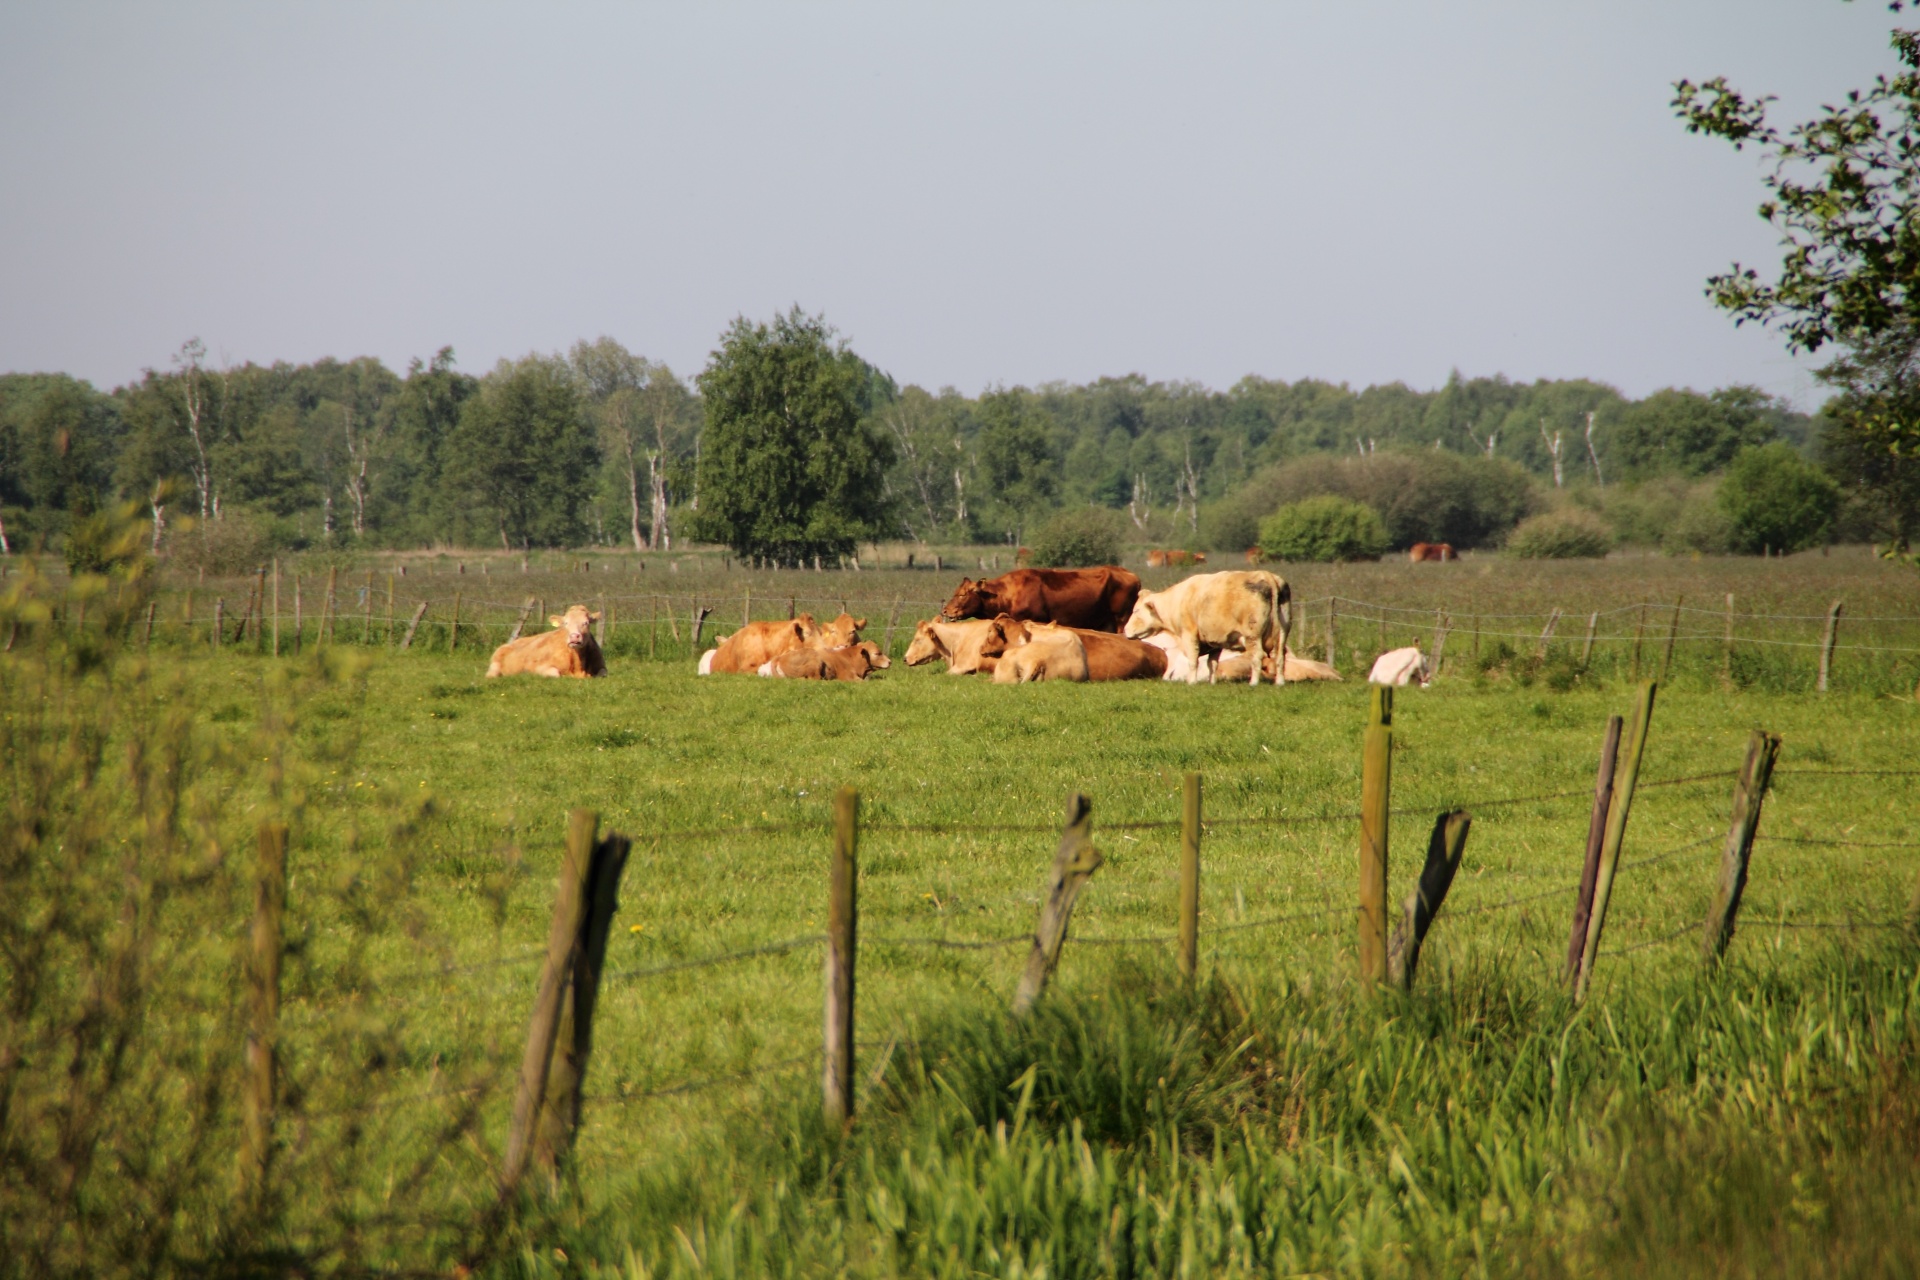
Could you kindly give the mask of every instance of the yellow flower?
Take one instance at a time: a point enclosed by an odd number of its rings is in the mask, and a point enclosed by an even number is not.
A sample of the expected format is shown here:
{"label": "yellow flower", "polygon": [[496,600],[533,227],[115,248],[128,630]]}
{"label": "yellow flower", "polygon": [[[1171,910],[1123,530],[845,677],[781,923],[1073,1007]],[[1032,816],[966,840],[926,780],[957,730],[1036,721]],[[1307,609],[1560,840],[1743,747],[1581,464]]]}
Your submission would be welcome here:
{"label": "yellow flower", "polygon": [[645,927],[644,924],[635,924],[630,927],[630,934],[637,934],[642,933]]}

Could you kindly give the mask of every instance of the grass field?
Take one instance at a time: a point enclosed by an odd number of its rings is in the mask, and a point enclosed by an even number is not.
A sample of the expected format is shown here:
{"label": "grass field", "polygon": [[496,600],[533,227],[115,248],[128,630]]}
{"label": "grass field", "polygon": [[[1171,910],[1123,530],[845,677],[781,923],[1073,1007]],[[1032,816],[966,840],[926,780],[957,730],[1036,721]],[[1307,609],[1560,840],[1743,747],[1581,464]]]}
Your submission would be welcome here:
{"label": "grass field", "polygon": [[[1408,891],[1433,814],[1462,805],[1475,815],[1464,863],[1409,997],[1367,997],[1353,981],[1355,845],[1365,687],[1003,686],[899,667],[865,686],[693,677],[686,651],[622,618],[604,682],[482,681],[483,645],[378,656],[360,678],[274,693],[268,673],[307,665],[160,641],[159,702],[190,711],[196,750],[224,765],[203,822],[240,850],[261,813],[295,812],[286,1009],[291,1177],[303,1147],[353,1153],[289,1196],[274,1239],[300,1250],[389,1203],[474,1207],[485,1202],[557,875],[567,808],[586,805],[635,841],[609,956],[576,1165],[562,1195],[531,1206],[487,1268],[512,1275],[972,1275],[1778,1273],[1906,1274],[1920,1263],[1914,1096],[1920,956],[1901,927],[1920,872],[1920,711],[1912,687],[1920,601],[1911,572],[1838,553],[1773,564],[1650,560],[1548,568],[1469,560],[1442,589],[1394,564],[1299,574],[1296,592],[1387,606],[1342,626],[1341,649],[1401,641],[1437,607],[1456,614],[1442,680],[1401,694],[1395,716],[1393,901]],[[1782,641],[1816,640],[1826,599],[1845,598],[1852,615],[1830,695],[1810,694],[1814,649],[1764,644],[1751,619],[1729,665],[1717,617],[1688,621],[1656,712],[1613,908],[1592,1001],[1576,1013],[1557,986],[1602,725],[1631,702],[1631,632],[1644,599],[1720,601],[1728,589]],[[816,1114],[828,796],[840,785],[861,791],[860,1120],[849,1136],[822,1132]],[[1081,898],[1056,989],[1028,1024],[1004,1016],[1024,946],[936,947],[1017,938],[1031,930],[1067,794],[1089,794],[1104,865]],[[1698,944],[1737,765],[1754,726],[1785,736],[1730,965],[1702,975]],[[1201,985],[1184,990],[1171,962],[1180,778],[1205,775]],[[938,597],[930,575],[868,571],[752,579],[784,616],[783,579],[819,583],[821,604]],[[461,1255],[458,1228],[374,1234],[321,1258],[444,1268]],[[178,943],[171,972],[232,962],[250,902],[244,879]],[[1584,666],[1578,626],[1536,657],[1539,613],[1618,611]],[[1642,634],[1641,671],[1656,672],[1670,619],[1655,615]],[[687,564],[688,600],[747,578]],[[555,608],[584,575],[527,576]],[[7,686],[10,724],[42,695],[16,674]],[[703,958],[793,942],[720,965]],[[231,1116],[207,1130],[231,1146]]]}

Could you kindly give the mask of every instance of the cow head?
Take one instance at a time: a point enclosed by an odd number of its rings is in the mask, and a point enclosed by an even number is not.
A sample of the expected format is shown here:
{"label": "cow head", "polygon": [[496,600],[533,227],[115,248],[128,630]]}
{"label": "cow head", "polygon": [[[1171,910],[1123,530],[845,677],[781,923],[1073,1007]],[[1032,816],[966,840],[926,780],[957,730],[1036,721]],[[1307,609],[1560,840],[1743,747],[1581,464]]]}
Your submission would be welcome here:
{"label": "cow head", "polygon": [[549,622],[554,629],[565,629],[568,646],[576,650],[584,648],[590,641],[592,625],[600,620],[601,615],[598,611],[589,612],[585,605],[572,605],[563,615],[550,615]]}
{"label": "cow head", "polygon": [[877,645],[867,641],[860,641],[856,647],[856,651],[864,657],[869,670],[881,670],[888,669],[891,665],[891,660]]}
{"label": "cow head", "polygon": [[1030,624],[1005,614],[999,614],[984,631],[980,651],[980,657],[996,657],[1011,649],[1027,643],[1030,637]]}
{"label": "cow head", "polygon": [[823,633],[812,613],[799,613],[790,623],[795,629],[794,633],[802,646],[817,647]]}
{"label": "cow head", "polygon": [[859,642],[859,632],[867,625],[867,618],[854,619],[850,614],[844,612],[821,628],[820,647],[837,648],[848,646]]}
{"label": "cow head", "polygon": [[941,610],[939,618],[944,621],[957,621],[982,615],[988,605],[989,595],[983,583],[964,577],[948,602]]}
{"label": "cow head", "polygon": [[1128,639],[1143,639],[1168,629],[1154,602],[1155,594],[1142,591],[1126,624],[1123,633]]}
{"label": "cow head", "polygon": [[945,656],[946,651],[935,632],[932,620],[922,620],[916,626],[914,636],[906,651],[903,661],[911,668]]}

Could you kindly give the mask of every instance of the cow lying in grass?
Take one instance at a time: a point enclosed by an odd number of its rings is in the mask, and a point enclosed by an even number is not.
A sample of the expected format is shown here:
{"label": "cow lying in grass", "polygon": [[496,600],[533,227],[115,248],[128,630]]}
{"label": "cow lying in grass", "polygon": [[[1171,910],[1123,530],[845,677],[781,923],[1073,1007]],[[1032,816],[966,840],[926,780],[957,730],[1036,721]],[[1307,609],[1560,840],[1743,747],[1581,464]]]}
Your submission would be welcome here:
{"label": "cow lying in grass", "polygon": [[833,648],[812,647],[790,650],[762,665],[757,671],[762,677],[828,680],[864,680],[872,671],[890,668],[890,659],[872,642],[864,642]]}
{"label": "cow lying in grass", "polygon": [[[1088,680],[1095,682],[1163,678],[1167,669],[1167,654],[1158,647],[1111,633],[1084,628],[1062,627],[1078,637],[1085,654]],[[1037,624],[1025,622],[1002,615],[992,622],[983,639],[981,652],[998,661],[1029,641]]]}
{"label": "cow lying in grass", "polygon": [[866,618],[855,619],[849,614],[843,611],[840,615],[820,628],[821,634],[813,647],[824,648],[840,648],[860,643],[860,633],[868,623]]}
{"label": "cow lying in grass", "polygon": [[1026,642],[1009,648],[1000,656],[993,674],[994,684],[1027,683],[1048,680],[1082,682],[1089,681],[1088,651],[1081,634],[1070,628],[1054,624],[1025,624]]}
{"label": "cow lying in grass", "polygon": [[583,605],[573,605],[562,615],[553,615],[548,619],[554,630],[508,642],[496,649],[486,673],[487,678],[519,674],[533,674],[548,677],[591,678],[605,675],[607,670],[602,652],[592,633],[592,626],[602,616]]}
{"label": "cow lying in grass", "polygon": [[[919,622],[903,659],[910,668],[941,658],[947,662],[949,675],[961,675],[993,671],[998,655],[1005,647],[1005,635],[995,628],[996,619],[969,619],[956,622],[926,620]],[[982,652],[991,640],[996,646],[991,654]]]}
{"label": "cow lying in grass", "polygon": [[803,613],[791,620],[753,622],[721,640],[717,648],[702,655],[697,669],[700,675],[726,673],[751,673],[767,662],[789,651],[822,643],[824,633],[810,613]]}

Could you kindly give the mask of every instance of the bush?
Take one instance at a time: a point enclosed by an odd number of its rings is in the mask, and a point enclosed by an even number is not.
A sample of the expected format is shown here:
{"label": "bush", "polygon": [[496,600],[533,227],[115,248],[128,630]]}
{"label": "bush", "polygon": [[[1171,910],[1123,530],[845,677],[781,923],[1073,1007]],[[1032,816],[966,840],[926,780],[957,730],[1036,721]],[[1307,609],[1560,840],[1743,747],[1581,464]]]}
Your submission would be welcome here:
{"label": "bush", "polygon": [[1570,508],[1529,518],[1514,528],[1507,542],[1508,551],[1519,558],[1543,559],[1597,558],[1605,556],[1611,544],[1611,530],[1602,520],[1583,510]]}
{"label": "bush", "polygon": [[1333,495],[1322,495],[1284,506],[1259,524],[1259,545],[1265,558],[1289,561],[1319,562],[1377,560],[1387,546],[1387,531],[1379,515],[1369,506]]}
{"label": "bush", "polygon": [[188,522],[180,517],[174,533],[166,539],[164,546],[175,563],[186,570],[202,570],[209,575],[226,576],[250,573],[270,558],[271,551],[267,530],[262,523],[244,512],[232,511],[217,519],[200,522],[188,529],[178,528]]}
{"label": "bush", "polygon": [[1117,512],[1102,507],[1061,511],[1041,526],[1031,541],[1031,563],[1036,566],[1055,567],[1080,567],[1118,563],[1121,559],[1125,532],[1125,519]]}
{"label": "bush", "polygon": [[1725,511],[1714,501],[1696,501],[1685,506],[1677,516],[1661,540],[1662,549],[1671,554],[1690,552],[1720,555],[1729,553],[1735,545],[1735,527]]}
{"label": "bush", "polygon": [[1797,551],[1820,543],[1829,531],[1840,506],[1840,488],[1823,470],[1801,458],[1789,445],[1775,443],[1741,452],[1729,467],[1719,492],[1719,505],[1732,522],[1734,547],[1752,554],[1769,548],[1777,552]]}
{"label": "bush", "polygon": [[1492,544],[1527,513],[1531,485],[1526,472],[1513,463],[1431,450],[1382,453],[1362,458],[1325,455],[1303,458],[1262,472],[1205,512],[1209,542],[1218,550],[1239,550],[1247,544],[1242,539],[1253,519],[1306,498],[1331,494],[1370,506],[1381,516],[1390,546],[1401,547],[1420,541],[1447,542],[1461,548]]}

